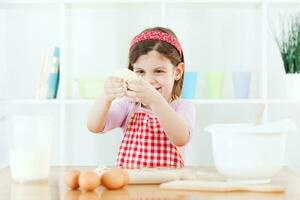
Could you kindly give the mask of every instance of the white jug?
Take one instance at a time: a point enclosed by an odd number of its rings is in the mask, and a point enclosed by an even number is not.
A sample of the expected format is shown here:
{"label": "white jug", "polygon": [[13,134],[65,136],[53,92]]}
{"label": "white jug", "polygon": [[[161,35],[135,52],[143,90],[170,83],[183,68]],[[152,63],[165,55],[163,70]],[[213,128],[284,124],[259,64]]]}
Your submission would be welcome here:
{"label": "white jug", "polygon": [[10,117],[9,122],[8,136],[9,142],[9,153],[10,167],[11,175],[14,180],[18,182],[34,182],[47,180],[49,175],[51,155],[52,153],[53,122],[52,118],[48,116],[33,116],[18,115]]}

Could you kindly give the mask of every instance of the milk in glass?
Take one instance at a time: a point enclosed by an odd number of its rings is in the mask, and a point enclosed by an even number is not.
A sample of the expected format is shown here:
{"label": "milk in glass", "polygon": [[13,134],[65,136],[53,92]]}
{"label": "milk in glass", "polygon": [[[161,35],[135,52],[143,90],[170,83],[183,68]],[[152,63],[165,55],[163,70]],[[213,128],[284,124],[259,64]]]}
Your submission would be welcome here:
{"label": "milk in glass", "polygon": [[22,116],[18,115],[11,118],[11,131],[9,134],[9,151],[10,167],[11,175],[14,180],[18,182],[31,182],[42,181],[47,180],[49,175],[51,155],[52,151],[53,121],[52,117],[42,116]]}

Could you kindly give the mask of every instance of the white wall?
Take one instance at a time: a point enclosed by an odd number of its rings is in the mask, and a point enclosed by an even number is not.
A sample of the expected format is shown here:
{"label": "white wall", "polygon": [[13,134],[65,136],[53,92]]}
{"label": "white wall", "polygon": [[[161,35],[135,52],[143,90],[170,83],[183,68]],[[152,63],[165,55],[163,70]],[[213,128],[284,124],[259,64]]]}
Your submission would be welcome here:
{"label": "white wall", "polygon": [[1,137],[0,142],[0,168],[8,166],[8,153],[7,138],[6,133],[4,129],[5,129],[4,122],[1,122],[0,120],[0,139]]}
{"label": "white wall", "polygon": [[[58,35],[59,13],[58,6],[54,5],[45,6],[37,5],[25,4],[25,6],[17,6],[14,8],[8,9],[6,13],[6,36],[7,44],[6,49],[7,71],[9,75],[7,78],[8,83],[7,98],[35,98],[36,90],[38,84],[42,60],[47,51],[57,45],[59,40]],[[31,87],[24,88],[24,85],[27,85]]]}
{"label": "white wall", "polygon": [[[6,71],[6,55],[6,13],[4,9],[0,9],[0,78],[0,102],[6,97],[6,93],[5,89],[6,85],[5,86],[6,80],[6,75],[5,77]],[[1,120],[4,117],[5,113],[5,104],[0,104],[0,164],[0,168],[7,165],[8,163],[8,159],[6,143],[6,133],[4,130],[4,124]]]}
{"label": "white wall", "polygon": [[96,165],[100,164],[105,165],[114,165],[120,141],[122,135],[120,130],[116,129],[104,134],[94,134],[88,131],[86,126],[87,116],[90,106],[86,105],[81,106],[68,106],[66,120],[69,124],[66,128],[65,141],[65,145],[64,152],[65,150],[64,161],[64,165]]}

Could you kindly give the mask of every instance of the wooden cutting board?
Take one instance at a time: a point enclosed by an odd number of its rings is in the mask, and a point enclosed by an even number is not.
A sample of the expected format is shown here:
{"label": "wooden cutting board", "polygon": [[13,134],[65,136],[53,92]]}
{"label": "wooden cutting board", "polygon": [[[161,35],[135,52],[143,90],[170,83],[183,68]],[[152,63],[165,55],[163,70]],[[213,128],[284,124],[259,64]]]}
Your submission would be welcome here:
{"label": "wooden cutting board", "polygon": [[284,192],[284,187],[280,185],[272,184],[251,185],[247,185],[239,183],[234,182],[218,181],[212,181],[192,180],[177,180],[175,181],[167,182],[160,185],[160,188],[166,189],[183,190],[205,191],[212,192],[230,192],[241,191],[262,192]]}

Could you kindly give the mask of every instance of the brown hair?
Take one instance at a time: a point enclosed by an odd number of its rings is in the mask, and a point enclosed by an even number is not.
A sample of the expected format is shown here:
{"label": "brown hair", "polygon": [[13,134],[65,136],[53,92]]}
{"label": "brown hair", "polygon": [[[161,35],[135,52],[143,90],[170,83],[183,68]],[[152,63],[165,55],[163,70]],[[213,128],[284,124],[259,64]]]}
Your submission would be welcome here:
{"label": "brown hair", "polygon": [[[131,48],[129,54],[129,60],[128,69],[132,70],[133,72],[133,65],[138,59],[141,55],[145,55],[149,52],[153,50],[157,51],[165,57],[169,59],[174,66],[175,67],[182,62],[183,64],[184,62],[184,57],[183,52],[178,52],[178,51],[175,47],[168,43],[164,41],[156,40],[144,40],[142,41],[137,43],[133,46]],[[173,88],[172,93],[171,99],[173,100],[178,98],[181,94],[183,84],[184,76],[184,71],[182,75],[182,76],[179,80],[175,80]],[[155,27],[151,28],[148,28],[141,32],[156,31],[160,31],[168,34],[173,36],[174,37],[178,40],[174,32],[171,30],[167,28],[161,27]]]}

